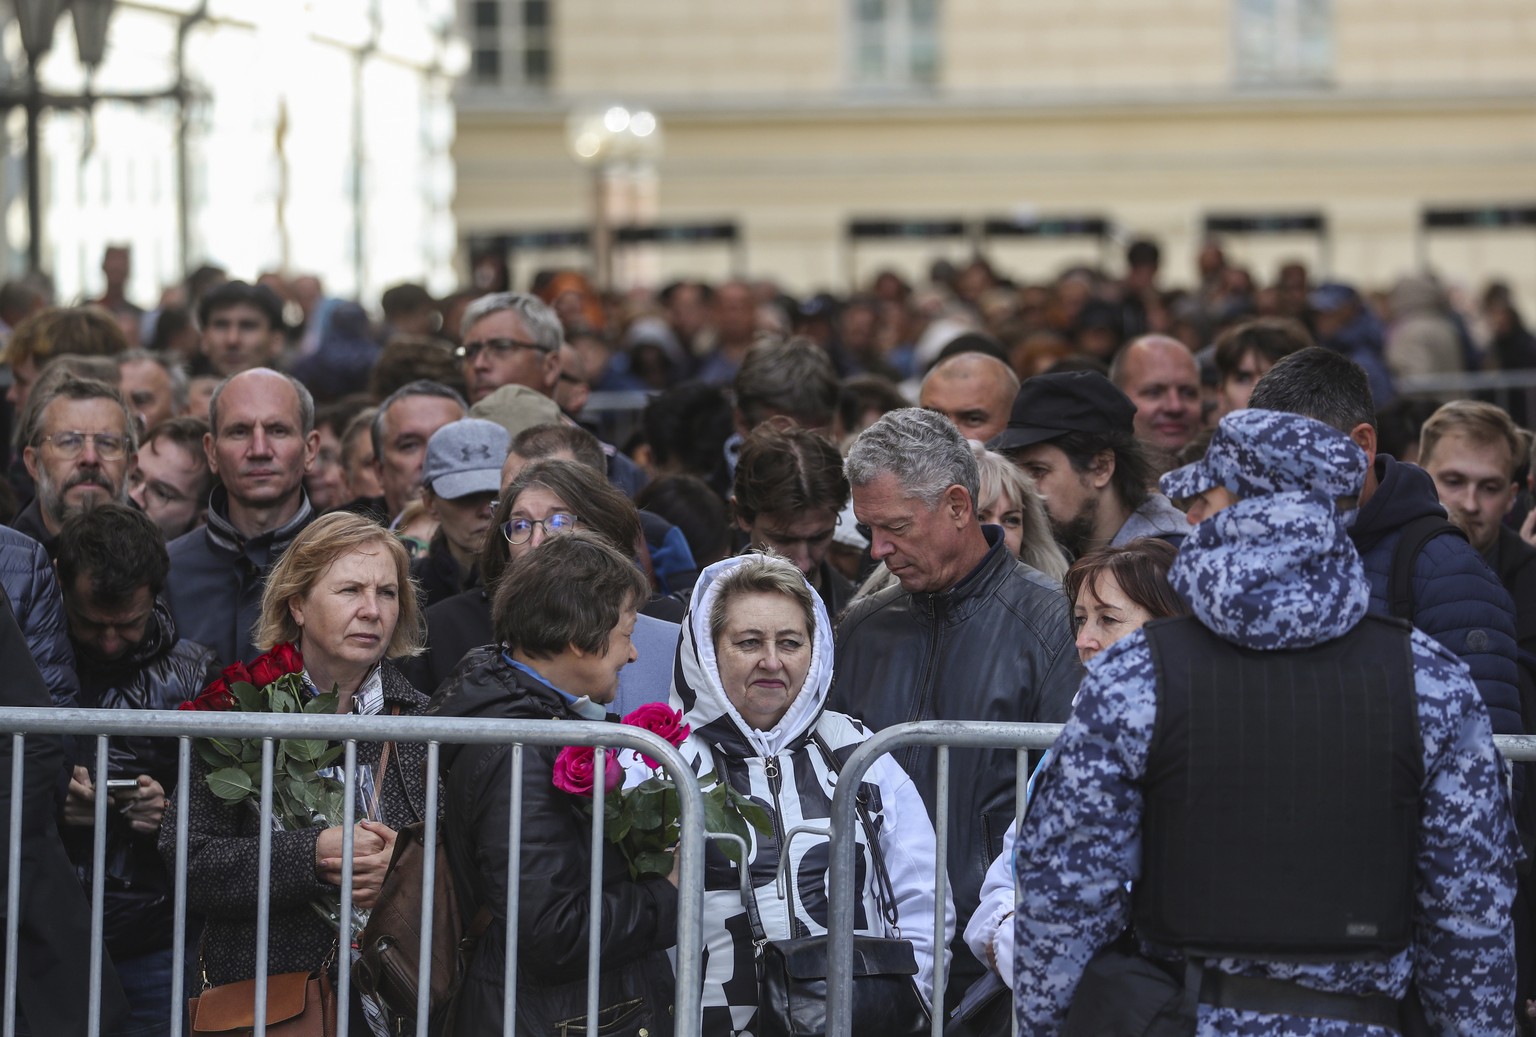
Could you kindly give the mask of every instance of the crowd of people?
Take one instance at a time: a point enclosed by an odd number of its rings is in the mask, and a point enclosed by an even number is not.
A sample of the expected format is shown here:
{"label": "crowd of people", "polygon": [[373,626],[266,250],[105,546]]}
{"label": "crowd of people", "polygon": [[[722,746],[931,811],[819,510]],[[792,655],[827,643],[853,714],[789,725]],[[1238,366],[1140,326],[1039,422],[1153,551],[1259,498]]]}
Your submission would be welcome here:
{"label": "crowd of people", "polygon": [[[1446,399],[1401,392],[1426,376],[1536,366],[1536,345],[1505,286],[1492,284],[1472,310],[1425,276],[1372,295],[1290,264],[1266,287],[1208,243],[1192,289],[1164,289],[1156,244],[1135,242],[1118,279],[1084,266],[1044,284],[1013,283],[983,260],[935,266],[921,286],[886,271],[853,295],[791,298],[770,281],[676,282],[659,291],[602,295],[577,272],[549,271],[515,292],[494,263],[479,287],[436,300],[415,284],[384,292],[381,324],[310,277],[238,281],[205,267],[145,311],[126,299],[130,252],[108,249],[102,298],[56,307],[38,280],[0,285],[11,455],[0,493],[0,648],[15,679],[3,704],[174,710],[229,668],[292,645],[309,695],[335,693],[337,714],[590,720],[666,702],[689,727],[682,758],[769,812],[739,866],[712,844],[704,868],[704,1033],[757,1034],[760,942],[827,932],[828,820],[840,766],[873,731],[915,720],[1065,723],[1019,825],[1015,751],[902,748],[867,772],[857,833],[859,933],[910,941],[920,997],[974,1033],[1007,1033],[966,994],[995,989],[1026,1034],[1132,1033],[1133,1007],[1211,1034],[1511,1033],[1536,995],[1536,919],[1516,871],[1536,833],[1525,770],[1502,763],[1491,736],[1536,731],[1536,521],[1524,397]],[[517,932],[516,1033],[585,1032],[592,843],[581,799],[556,787],[552,747],[445,746],[441,790],[428,789],[421,742],[358,743],[368,793],[351,833],[329,820],[273,831],[266,871],[257,852],[265,817],[214,792],[205,754],[183,776],[167,739],[113,738],[105,787],[88,742],[28,740],[28,853],[60,845],[71,865],[24,870],[21,933],[60,950],[22,961],[17,1004],[30,1033],[84,1033],[88,895],[105,894],[103,1033],[135,1037],[169,1030],[177,830],[186,830],[189,991],[252,978],[260,888],[270,897],[269,974],[345,969],[351,941],[316,904],[350,877],[349,919],[374,907],[399,833],[436,801],[466,918],[488,911],[446,1026],[455,1035],[502,1030],[509,927]],[[600,866],[602,1033],[671,1033],[678,875],[635,877],[612,845]],[[642,390],[648,400],[621,443],[604,442],[593,393]],[[352,1034],[411,1032],[354,985]],[[508,889],[510,780],[522,768],[520,888]],[[108,799],[105,872],[92,853],[100,799]],[[934,887],[942,830],[948,886]]]}

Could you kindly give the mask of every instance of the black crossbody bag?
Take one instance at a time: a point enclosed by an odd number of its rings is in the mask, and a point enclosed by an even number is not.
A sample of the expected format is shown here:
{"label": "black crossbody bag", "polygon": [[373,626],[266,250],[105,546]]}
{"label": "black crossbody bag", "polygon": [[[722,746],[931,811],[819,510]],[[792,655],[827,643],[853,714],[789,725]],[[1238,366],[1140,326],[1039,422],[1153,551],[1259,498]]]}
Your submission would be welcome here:
{"label": "black crossbody bag", "polygon": [[[853,983],[852,1028],[847,1037],[922,1037],[931,1031],[930,1013],[916,985],[917,964],[912,943],[900,937],[893,888],[867,807],[865,794],[861,791],[857,800],[858,815],[868,841],[875,870],[881,914],[892,937],[853,936]],[[751,1030],[759,1037],[818,1037],[827,1033],[826,1008],[828,963],[827,936],[807,936],[781,940],[766,939],[748,870],[742,862],[742,897],[748,916],[756,954],[759,993],[757,1021]],[[839,768],[836,758],[817,732],[811,736],[833,773]],[[798,931],[805,927],[792,916],[792,927]]]}

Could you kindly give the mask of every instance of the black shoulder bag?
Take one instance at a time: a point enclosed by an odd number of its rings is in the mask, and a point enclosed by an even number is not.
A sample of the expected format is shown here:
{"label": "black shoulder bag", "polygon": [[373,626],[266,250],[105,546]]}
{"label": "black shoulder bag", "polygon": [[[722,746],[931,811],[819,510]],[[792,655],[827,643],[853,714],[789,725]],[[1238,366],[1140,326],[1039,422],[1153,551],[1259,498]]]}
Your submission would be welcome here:
{"label": "black shoulder bag", "polygon": [[[931,1031],[931,1016],[916,985],[917,964],[912,943],[900,937],[893,888],[867,807],[866,794],[861,790],[857,799],[858,814],[871,850],[882,916],[894,938],[853,935],[853,996],[851,1037],[921,1037]],[[759,993],[757,1021],[751,1030],[760,1037],[818,1037],[827,1033],[826,1007],[828,963],[827,936],[811,936],[782,940],[768,940],[763,929],[746,861],[742,865],[742,894],[756,951]],[[838,761],[817,732],[811,737],[835,775]]]}

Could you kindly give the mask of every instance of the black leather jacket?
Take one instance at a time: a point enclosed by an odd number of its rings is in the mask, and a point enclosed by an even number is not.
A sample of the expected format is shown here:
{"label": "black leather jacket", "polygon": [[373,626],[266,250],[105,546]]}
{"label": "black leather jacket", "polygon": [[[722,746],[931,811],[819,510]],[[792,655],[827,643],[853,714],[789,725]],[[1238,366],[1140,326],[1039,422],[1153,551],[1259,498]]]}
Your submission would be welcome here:
{"label": "black leather jacket", "polygon": [[[585,1032],[590,850],[590,823],[574,797],[551,784],[557,747],[524,747],[521,876],[517,923],[519,949],[516,1033],[563,1034],[562,1023],[576,1022],[573,1032]],[[445,826],[449,857],[468,918],[483,904],[491,908],[494,918],[480,941],[455,1004],[454,1034],[473,1035],[502,1032],[507,895],[508,821],[512,756],[510,745],[443,746],[446,797]],[[602,1033],[668,1035],[672,1032],[673,976],[666,949],[676,944],[677,891],[664,879],[631,880],[621,854],[609,843],[604,863],[601,1010],[614,1024]],[[471,651],[433,700],[428,714],[523,719],[576,719],[555,691],[507,664],[495,648]]]}
{"label": "black leather jacket", "polygon": [[[189,698],[195,697],[219,670],[212,651],[197,643],[178,639],[172,617],[163,601],[157,601],[140,644],[120,658],[106,663],[76,646],[81,705],[89,708],[173,710]],[[108,950],[115,955],[128,955],[169,947],[172,935],[172,882],[156,849],[156,835],[135,833],[109,803],[106,853],[105,938]],[[174,799],[177,779],[177,744],[174,739],[127,736],[111,739],[108,765],[110,778],[134,778],[147,773],[161,784],[167,796]],[[61,831],[81,882],[89,891],[92,881],[93,829],[64,826]],[[94,752],[87,751],[79,762],[93,769]]]}
{"label": "black leather jacket", "polygon": [[[838,623],[834,683],[828,707],[848,714],[876,729],[918,720],[976,720],[1061,723],[1067,720],[1082,674],[1076,654],[1067,601],[1058,586],[1009,553],[997,527],[984,527],[990,547],[979,566],[953,589],[936,593],[907,593],[897,584],[853,604]],[[1010,750],[953,750],[950,760],[948,866],[961,932],[975,908],[987,868],[998,855],[1015,811],[1015,754]],[[914,747],[899,750],[893,755],[913,779],[932,815],[935,807],[935,750]],[[952,975],[963,977],[979,968],[962,941],[957,940]]]}

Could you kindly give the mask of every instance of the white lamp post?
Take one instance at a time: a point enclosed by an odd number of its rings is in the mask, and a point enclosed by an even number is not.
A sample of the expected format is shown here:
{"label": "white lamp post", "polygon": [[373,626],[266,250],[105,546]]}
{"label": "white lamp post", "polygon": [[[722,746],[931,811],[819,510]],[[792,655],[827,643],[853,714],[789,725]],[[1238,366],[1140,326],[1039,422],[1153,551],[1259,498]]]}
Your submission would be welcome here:
{"label": "white lamp post", "polygon": [[621,104],[574,111],[567,121],[567,144],[576,161],[592,170],[593,182],[592,224],[591,239],[595,277],[598,289],[605,292],[612,287],[612,243],[608,199],[608,184],[611,172],[621,164],[654,161],[662,151],[661,125],[655,114],[647,109],[629,109]]}

